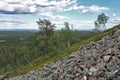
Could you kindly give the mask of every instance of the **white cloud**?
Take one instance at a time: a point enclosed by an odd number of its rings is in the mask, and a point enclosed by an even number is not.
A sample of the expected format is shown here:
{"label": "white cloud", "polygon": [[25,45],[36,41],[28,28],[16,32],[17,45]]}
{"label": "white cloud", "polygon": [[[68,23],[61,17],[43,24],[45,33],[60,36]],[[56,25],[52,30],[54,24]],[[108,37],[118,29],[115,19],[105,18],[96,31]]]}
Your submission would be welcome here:
{"label": "white cloud", "polygon": [[118,14],[113,13],[112,16],[108,16],[110,17],[109,22],[109,23],[116,24],[120,24],[120,16],[116,15]]}
{"label": "white cloud", "polygon": [[61,21],[57,22],[58,21],[54,22],[57,26],[57,30],[58,29],[64,28],[64,22],[66,22],[67,21],[67,23],[68,21],[71,27],[72,25],[74,29],[84,29],[85,31],[85,29],[89,30],[94,29],[94,21],[90,20],[66,20],[65,21]]}
{"label": "white cloud", "polygon": [[29,7],[30,12],[34,13],[34,11],[35,13],[37,9],[34,5]]}
{"label": "white cloud", "polygon": [[79,10],[80,11],[83,13],[96,13],[101,12],[107,10],[109,10],[109,8],[105,7],[101,7],[96,5],[86,6],[82,6],[84,5],[77,6],[77,4],[72,5],[74,6],[67,8],[69,9],[63,9],[66,11],[74,10],[77,11]]}
{"label": "white cloud", "polygon": [[38,27],[36,23],[32,22],[31,22],[24,24],[19,24],[19,25],[16,23],[6,22],[8,23],[0,23],[0,29],[38,29]]}
{"label": "white cloud", "polygon": [[58,15],[54,16],[51,12],[47,12],[45,13],[40,13],[39,15],[43,16],[44,18],[49,19],[55,21],[66,20],[70,19],[64,16]]}
{"label": "white cloud", "polygon": [[17,14],[20,13],[20,14],[25,13],[39,13],[48,11],[52,12],[50,11],[58,11],[56,12],[64,11],[79,10],[83,13],[94,13],[99,12],[110,9],[106,7],[101,7],[96,5],[86,6],[80,5],[79,7],[77,4],[77,0],[61,0],[57,1],[57,0],[52,1],[44,0],[23,0],[25,1],[19,0],[3,0],[5,1],[0,1],[0,12],[7,13],[5,14],[9,13],[13,13]]}
{"label": "white cloud", "polygon": [[11,21],[7,21],[9,22],[4,22],[0,23],[0,29],[38,29],[38,25],[34,22],[29,22],[22,24],[24,23],[20,23],[16,22],[18,23]]}
{"label": "white cloud", "polygon": [[114,13],[111,15],[116,17],[117,15]]}
{"label": "white cloud", "polygon": [[0,14],[1,19],[0,17],[0,23],[5,23],[9,22],[10,23],[23,24],[27,23],[27,21],[22,19],[21,17],[18,17],[14,15],[10,15]]}
{"label": "white cloud", "polygon": [[9,29],[13,28],[14,24],[13,26],[13,23],[0,23],[0,29]]}
{"label": "white cloud", "polygon": [[87,5],[84,9],[83,7],[82,13],[94,13],[99,12],[110,9],[106,7],[100,7],[96,5],[93,5],[88,7]]}
{"label": "white cloud", "polygon": [[[20,17],[14,16],[15,15],[10,15],[0,14],[0,29],[6,29],[19,28],[24,28],[22,27],[26,24],[28,24],[28,21],[24,20]],[[28,28],[27,26],[26,28]]]}
{"label": "white cloud", "polygon": [[73,20],[69,22],[72,23],[75,27],[75,29],[88,29],[89,30],[94,28],[94,21],[90,20]]}

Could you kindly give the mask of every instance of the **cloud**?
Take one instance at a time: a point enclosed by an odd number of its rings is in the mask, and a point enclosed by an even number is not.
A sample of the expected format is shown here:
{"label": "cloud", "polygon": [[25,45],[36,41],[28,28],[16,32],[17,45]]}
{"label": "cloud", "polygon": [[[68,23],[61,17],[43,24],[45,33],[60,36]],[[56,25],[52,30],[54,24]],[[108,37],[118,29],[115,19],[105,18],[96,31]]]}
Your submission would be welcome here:
{"label": "cloud", "polygon": [[89,30],[94,29],[94,21],[90,20],[67,20],[65,21],[63,21],[55,22],[56,26],[57,24],[57,29],[65,28],[64,27],[64,22],[66,22],[66,21],[69,22],[70,26],[72,26],[74,30],[75,29],[82,29],[86,30],[84,29]]}
{"label": "cloud", "polygon": [[52,1],[44,0],[23,0],[25,1],[19,0],[3,0],[5,1],[0,1],[0,13],[5,14],[32,14],[39,13],[43,13],[47,11],[47,12],[58,11],[56,12],[69,11],[73,10],[77,11],[81,11],[83,13],[94,13],[99,12],[110,9],[106,7],[101,7],[96,5],[86,6],[81,6],[83,5],[78,6],[77,4],[77,0],[61,0],[57,1],[57,0]]}
{"label": "cloud", "polygon": [[0,1],[0,13],[7,14],[28,14],[36,12],[35,11],[35,10],[34,6],[30,6],[23,4],[18,0],[20,2],[15,1],[17,2],[14,2],[15,0],[10,1],[6,0],[2,1]]}
{"label": "cloud", "polygon": [[55,21],[68,20],[70,18],[60,15],[58,15],[54,16],[51,12],[47,12],[45,13],[41,13],[38,15],[45,17],[43,18],[49,19]]}
{"label": "cloud", "polygon": [[72,4],[74,1],[70,0],[66,0],[56,1],[40,0],[23,0],[25,1],[17,0],[11,0],[13,1],[7,0],[3,0],[5,1],[0,1],[0,13],[7,14],[26,14],[39,13],[43,11],[53,11],[51,10],[58,11],[62,11],[63,9],[64,8]]}
{"label": "cloud", "polygon": [[90,20],[74,20],[69,22],[72,23],[75,27],[75,29],[85,29],[89,30],[94,28],[94,21]]}
{"label": "cloud", "polygon": [[120,16],[118,16],[118,15],[114,13],[113,15],[112,13],[112,16],[110,18],[111,21],[120,21]]}
{"label": "cloud", "polygon": [[34,22],[29,22],[19,21],[5,20],[0,20],[0,29],[38,29],[38,27],[36,23]]}
{"label": "cloud", "polygon": [[21,24],[25,24],[26,22],[18,20],[17,21],[15,20],[0,20],[0,23],[12,23]]}
{"label": "cloud", "polygon": [[92,5],[92,6],[87,7],[89,6],[87,6],[82,9],[82,13],[92,13],[101,12],[105,10],[109,10],[109,8],[105,7],[100,7],[96,5]]}
{"label": "cloud", "polygon": [[74,6],[67,8],[69,9],[63,9],[66,11],[74,10],[75,11],[81,11],[83,13],[96,13],[101,12],[107,10],[109,10],[109,8],[105,7],[101,7],[96,5],[86,6],[82,6],[84,5],[77,6],[77,4],[72,5]]}
{"label": "cloud", "polygon": [[[4,14],[0,14],[0,19],[1,17],[0,22],[0,29],[6,29],[19,28],[20,27],[21,29],[23,26],[23,25],[28,24],[28,21],[24,20],[20,17],[14,16],[16,15],[12,15],[6,14],[8,15]],[[22,26],[22,27],[21,27],[21,26]]]}
{"label": "cloud", "polygon": [[4,14],[0,14],[1,19],[0,17],[0,23],[7,23],[20,24],[26,24],[28,22],[24,20],[20,17],[13,15],[6,14],[8,15]]}
{"label": "cloud", "polygon": [[114,13],[110,16],[109,23],[116,24],[120,24],[120,16],[118,16],[118,15]]}
{"label": "cloud", "polygon": [[0,23],[0,29],[13,29],[14,27],[13,28],[14,24],[10,23]]}

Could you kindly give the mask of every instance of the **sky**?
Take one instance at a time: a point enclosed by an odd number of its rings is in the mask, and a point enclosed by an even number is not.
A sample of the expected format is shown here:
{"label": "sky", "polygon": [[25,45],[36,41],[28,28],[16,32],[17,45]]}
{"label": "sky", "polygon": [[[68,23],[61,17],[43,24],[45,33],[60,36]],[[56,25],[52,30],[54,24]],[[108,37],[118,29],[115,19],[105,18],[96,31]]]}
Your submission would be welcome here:
{"label": "sky", "polygon": [[78,29],[87,30],[94,29],[94,22],[97,18],[98,15],[102,13],[105,13],[105,15],[109,16],[109,20],[107,24],[106,25],[107,28],[110,28],[115,25],[120,24],[120,0],[0,0],[0,29],[38,29],[38,26],[36,22],[37,21],[40,19],[46,19],[50,20],[53,24],[56,24],[56,29],[60,29],[64,27],[64,22],[69,22],[70,25],[73,25],[74,29]]}

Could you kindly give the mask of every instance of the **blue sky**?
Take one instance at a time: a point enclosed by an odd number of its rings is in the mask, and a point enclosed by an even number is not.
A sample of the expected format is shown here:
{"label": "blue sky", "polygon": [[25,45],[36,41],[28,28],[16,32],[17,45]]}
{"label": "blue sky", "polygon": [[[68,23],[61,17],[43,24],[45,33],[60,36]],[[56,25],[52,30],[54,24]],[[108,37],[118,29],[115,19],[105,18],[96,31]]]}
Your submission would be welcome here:
{"label": "blue sky", "polygon": [[104,13],[108,16],[110,17],[110,18],[106,26],[108,28],[112,27],[113,25],[120,24],[120,0],[0,0],[0,29],[38,29],[38,24],[37,26],[36,22],[39,18],[44,19],[44,18],[47,19],[51,20],[51,22],[56,24],[56,29],[60,29],[60,28],[64,27],[64,22],[69,22],[71,26],[72,25],[73,25],[75,29],[82,29],[86,30],[93,29],[94,27],[94,22],[97,18],[97,15]]}

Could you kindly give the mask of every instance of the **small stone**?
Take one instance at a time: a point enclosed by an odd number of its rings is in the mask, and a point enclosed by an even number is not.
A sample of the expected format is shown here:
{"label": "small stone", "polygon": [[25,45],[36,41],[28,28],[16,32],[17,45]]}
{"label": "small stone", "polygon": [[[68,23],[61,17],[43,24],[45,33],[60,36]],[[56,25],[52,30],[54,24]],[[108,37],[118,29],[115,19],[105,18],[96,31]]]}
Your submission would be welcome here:
{"label": "small stone", "polygon": [[98,80],[96,76],[88,76],[88,80]]}
{"label": "small stone", "polygon": [[97,74],[97,70],[99,70],[95,67],[91,67],[89,70],[89,73],[87,74],[94,76],[98,75]]}
{"label": "small stone", "polygon": [[80,73],[76,73],[75,76],[78,77],[80,76]]}
{"label": "small stone", "polygon": [[98,69],[97,74],[97,76],[101,77],[105,77],[106,73],[106,70],[104,69]]}
{"label": "small stone", "polygon": [[87,76],[85,74],[83,77],[83,80],[87,80]]}
{"label": "small stone", "polygon": [[58,80],[59,76],[58,74],[55,74],[52,76],[52,80]]}
{"label": "small stone", "polygon": [[45,72],[44,72],[42,76],[45,77],[49,76],[52,72],[48,71],[47,71]]}
{"label": "small stone", "polygon": [[107,56],[103,56],[103,60],[106,62],[108,62],[109,61],[111,56],[109,55],[105,55]]}
{"label": "small stone", "polygon": [[118,48],[120,51],[120,44],[118,44]]}

